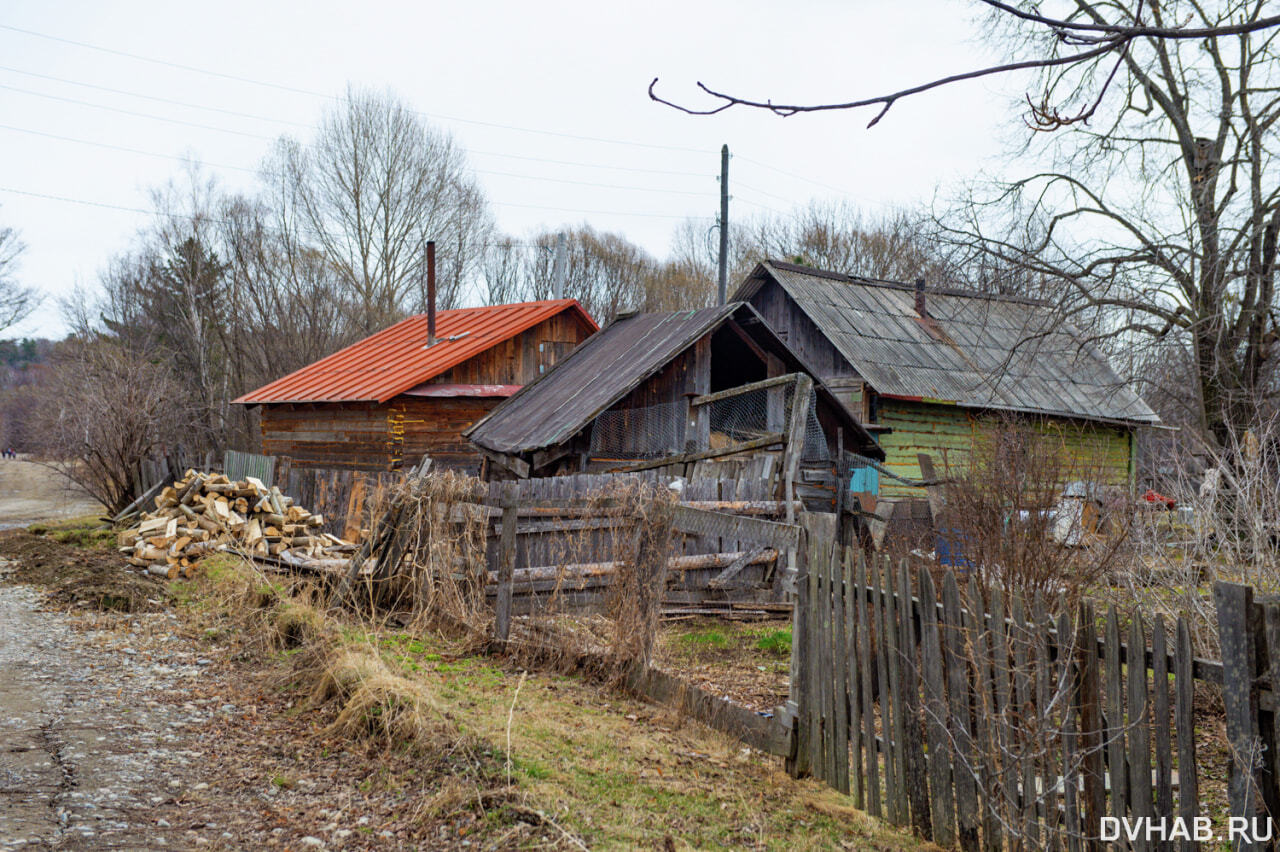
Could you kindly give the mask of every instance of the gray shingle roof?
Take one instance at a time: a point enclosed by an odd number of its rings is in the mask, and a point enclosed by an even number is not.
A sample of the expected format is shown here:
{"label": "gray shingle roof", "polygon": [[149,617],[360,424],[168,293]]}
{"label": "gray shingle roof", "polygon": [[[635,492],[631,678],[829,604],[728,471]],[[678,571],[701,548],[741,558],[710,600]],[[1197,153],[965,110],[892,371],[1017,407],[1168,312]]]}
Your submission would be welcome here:
{"label": "gray shingle roof", "polygon": [[[789,370],[802,370],[813,374],[765,324],[750,305],[738,302],[699,310],[638,314],[619,319],[584,342],[556,366],[514,394],[463,434],[475,444],[498,453],[519,454],[555,446],[581,431],[600,414],[661,369],[702,336],[732,318],[747,326],[748,333],[781,357]],[[861,444],[861,452],[878,452],[873,439],[825,387],[818,385],[818,394],[843,418],[852,447]]]}
{"label": "gray shingle roof", "polygon": [[784,289],[875,391],[883,395],[946,401],[969,407],[1046,414],[1086,419],[1158,424],[1160,419],[1113,370],[1103,354],[1070,325],[1057,319],[1047,306],[1034,300],[928,289],[926,310],[933,323],[922,321],[915,311],[913,285],[869,280],[766,260],[744,281],[733,298],[748,299],[771,277]]}

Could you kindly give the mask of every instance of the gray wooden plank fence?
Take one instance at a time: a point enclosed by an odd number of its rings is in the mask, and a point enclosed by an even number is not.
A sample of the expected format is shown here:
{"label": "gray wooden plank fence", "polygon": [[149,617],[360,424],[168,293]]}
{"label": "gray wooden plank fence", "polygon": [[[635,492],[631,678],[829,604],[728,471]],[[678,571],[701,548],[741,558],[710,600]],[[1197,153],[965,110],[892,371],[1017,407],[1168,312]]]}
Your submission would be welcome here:
{"label": "gray wooden plank fence", "polygon": [[[796,748],[789,766],[794,775],[810,774],[852,795],[854,804],[943,846],[971,850],[1199,849],[1190,818],[1201,815],[1204,783],[1196,752],[1199,721],[1193,711],[1196,680],[1222,690],[1233,762],[1229,784],[1230,816],[1262,820],[1280,791],[1271,756],[1277,748],[1272,670],[1280,670],[1280,603],[1258,604],[1250,588],[1219,582],[1214,591],[1223,661],[1194,658],[1189,623],[1107,610],[1102,631],[1091,604],[1069,610],[1064,603],[960,582],[955,575],[867,561],[858,553],[833,545],[824,527],[808,524],[793,651],[801,665],[792,692]],[[1101,817],[1164,821],[1166,842],[1103,837]],[[1173,832],[1180,816],[1190,838]],[[1212,828],[1226,836],[1226,823]]]}

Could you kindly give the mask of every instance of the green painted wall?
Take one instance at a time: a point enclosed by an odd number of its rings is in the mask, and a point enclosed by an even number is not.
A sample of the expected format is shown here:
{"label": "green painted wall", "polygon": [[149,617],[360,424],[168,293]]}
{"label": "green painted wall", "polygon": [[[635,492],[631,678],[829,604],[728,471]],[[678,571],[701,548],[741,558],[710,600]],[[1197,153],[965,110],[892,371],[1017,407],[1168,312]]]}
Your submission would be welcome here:
{"label": "green painted wall", "polygon": [[[880,442],[886,453],[886,465],[896,474],[913,479],[921,478],[917,457],[918,452],[931,452],[940,472],[944,461],[953,466],[963,466],[976,436],[998,430],[1003,423],[998,417],[950,405],[911,402],[880,398],[875,423],[893,428],[893,432],[880,436]],[[1071,465],[1082,471],[1096,472],[1107,484],[1128,485],[1131,480],[1132,454],[1131,430],[1099,424],[1083,424],[1073,421],[1045,418],[1025,421],[1063,448]],[[922,497],[924,491],[881,477],[879,494],[886,497]]]}

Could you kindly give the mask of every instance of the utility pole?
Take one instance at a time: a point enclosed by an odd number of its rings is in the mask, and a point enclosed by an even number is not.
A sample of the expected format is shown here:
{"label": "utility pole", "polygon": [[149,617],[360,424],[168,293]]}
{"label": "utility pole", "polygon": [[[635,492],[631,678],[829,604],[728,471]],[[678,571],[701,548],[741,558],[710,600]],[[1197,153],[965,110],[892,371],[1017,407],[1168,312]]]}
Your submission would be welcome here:
{"label": "utility pole", "polygon": [[721,152],[720,194],[719,241],[718,286],[718,305],[725,305],[727,298],[728,223],[729,198],[728,184],[729,150],[727,144],[723,144]]}
{"label": "utility pole", "polygon": [[564,285],[567,269],[567,239],[565,231],[558,233],[553,263],[552,278],[552,297],[558,300],[564,298]]}

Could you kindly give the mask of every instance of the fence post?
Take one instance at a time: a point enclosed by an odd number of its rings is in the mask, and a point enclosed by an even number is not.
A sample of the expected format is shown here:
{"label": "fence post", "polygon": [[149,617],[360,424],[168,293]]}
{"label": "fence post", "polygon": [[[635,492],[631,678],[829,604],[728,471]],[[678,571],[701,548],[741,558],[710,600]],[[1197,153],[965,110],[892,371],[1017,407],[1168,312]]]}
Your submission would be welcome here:
{"label": "fence post", "polygon": [[803,702],[803,696],[807,687],[805,669],[810,640],[806,622],[809,603],[808,586],[808,575],[810,568],[808,560],[808,524],[802,523],[802,530],[797,548],[796,574],[794,580],[792,623],[792,645],[789,674],[790,687],[786,710],[791,722],[792,740],[792,753],[786,762],[786,769],[791,776],[797,778],[807,775],[810,770],[808,755],[808,739],[811,734],[805,722],[804,713],[808,711]]}
{"label": "fence post", "polygon": [[514,482],[504,483],[500,504],[502,510],[498,572],[498,583],[495,607],[495,638],[502,643],[509,639],[513,591],[513,583],[516,555],[516,540],[518,516],[518,485]]}
{"label": "fence post", "polygon": [[[1254,680],[1265,672],[1260,671],[1257,650],[1261,629],[1260,608],[1254,604],[1252,587],[1220,581],[1213,586],[1223,667],[1223,696],[1226,713],[1226,731],[1232,756],[1229,780],[1230,817],[1250,820],[1245,835],[1252,835],[1253,820],[1263,820],[1267,817],[1259,802],[1264,760],[1258,710],[1258,694]],[[1236,838],[1231,846],[1235,851],[1257,849],[1259,845],[1246,836]],[[1258,822],[1260,829],[1266,824]]]}
{"label": "fence post", "polygon": [[665,487],[655,486],[645,516],[640,520],[635,560],[636,586],[635,593],[640,597],[636,602],[637,626],[640,630],[640,642],[636,650],[636,661],[644,668],[648,668],[652,660],[652,652],[660,617],[662,600],[665,594],[676,501],[674,495]]}

